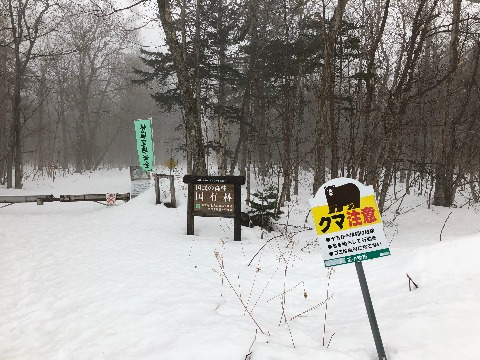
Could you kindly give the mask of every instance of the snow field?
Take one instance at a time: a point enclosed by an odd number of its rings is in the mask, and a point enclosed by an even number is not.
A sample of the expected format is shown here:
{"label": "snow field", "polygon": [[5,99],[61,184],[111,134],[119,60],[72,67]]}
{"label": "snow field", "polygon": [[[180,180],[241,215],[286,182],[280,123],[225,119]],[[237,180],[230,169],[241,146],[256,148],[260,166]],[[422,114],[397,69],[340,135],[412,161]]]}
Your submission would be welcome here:
{"label": "snow field", "polygon": [[[186,236],[186,188],[178,174],[177,193],[180,207],[173,209],[154,204],[154,188],[127,203],[109,207],[93,203],[75,203],[17,204],[0,209],[0,360],[103,359],[167,359],[244,360],[248,353],[251,360],[286,359],[366,360],[377,358],[374,344],[353,263],[331,268],[325,340],[327,347],[322,345],[329,269],[324,268],[314,230],[302,229],[308,212],[307,190],[290,207],[290,223],[301,227],[264,234],[257,228],[242,228],[242,242],[233,242],[233,220],[223,218],[195,218],[195,236]],[[391,240],[391,256],[364,262],[364,267],[388,360],[441,359],[480,359],[480,271],[477,258],[480,248],[478,213],[475,209],[427,209],[425,204],[407,211],[426,199],[412,195],[403,204],[393,226],[385,227],[387,239]],[[0,190],[0,194],[50,194],[129,192],[130,182],[127,171],[110,170],[81,176],[77,175],[27,182],[24,190]],[[409,292],[407,272],[420,287]],[[450,215],[439,242],[439,233],[450,211]],[[233,289],[222,274],[215,252]],[[394,218],[393,213],[384,217],[385,224]],[[246,312],[244,304],[260,328]],[[268,239],[268,244],[255,256]],[[279,222],[286,223],[285,215]]]}

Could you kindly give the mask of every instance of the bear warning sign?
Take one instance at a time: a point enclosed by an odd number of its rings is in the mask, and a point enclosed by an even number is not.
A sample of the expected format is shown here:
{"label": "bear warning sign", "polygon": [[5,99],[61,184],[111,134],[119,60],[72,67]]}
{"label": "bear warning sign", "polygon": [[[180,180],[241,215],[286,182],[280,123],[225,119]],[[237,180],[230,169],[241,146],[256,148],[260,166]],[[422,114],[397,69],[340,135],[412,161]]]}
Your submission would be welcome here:
{"label": "bear warning sign", "polygon": [[321,186],[314,198],[309,200],[312,208],[312,213],[325,265],[327,267],[366,260],[389,255],[390,253],[384,232],[381,218],[375,198],[372,186],[365,186],[356,180],[348,178],[335,178]]}

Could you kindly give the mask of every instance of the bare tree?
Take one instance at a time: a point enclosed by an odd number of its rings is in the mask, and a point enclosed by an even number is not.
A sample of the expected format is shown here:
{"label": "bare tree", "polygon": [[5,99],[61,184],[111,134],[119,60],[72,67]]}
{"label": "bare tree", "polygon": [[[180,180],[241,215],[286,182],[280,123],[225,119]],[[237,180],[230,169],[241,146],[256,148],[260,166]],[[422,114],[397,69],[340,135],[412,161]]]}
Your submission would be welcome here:
{"label": "bare tree", "polygon": [[436,164],[435,169],[435,190],[434,194],[433,205],[450,207],[453,203],[456,189],[456,184],[454,172],[456,164],[454,160],[457,137],[456,128],[461,119],[452,112],[453,100],[454,100],[452,95],[455,90],[453,87],[454,76],[459,62],[459,48],[460,26],[462,0],[453,0],[452,5],[453,9],[452,14],[452,28],[448,56],[449,75],[444,88],[444,112],[443,116],[444,122],[440,129],[440,138],[438,139]]}
{"label": "bare tree", "polygon": [[[46,0],[31,1],[27,0],[8,0],[8,15],[10,22],[10,31],[9,42],[10,46],[14,51],[14,78],[12,86],[12,123],[10,131],[10,138],[9,151],[11,155],[8,156],[7,171],[11,171],[13,164],[15,168],[15,188],[22,188],[23,169],[22,146],[22,90],[25,85],[25,76],[30,62],[38,56],[33,52],[37,42],[42,37],[48,32],[45,25],[45,19],[49,11],[57,5]],[[7,187],[11,187],[10,178],[7,173]]]}
{"label": "bare tree", "polygon": [[[62,41],[74,51],[60,60],[57,75],[63,80],[67,80],[66,84],[58,84],[58,92],[60,104],[58,110],[64,141],[67,136],[65,113],[66,95],[71,99],[70,106],[70,116],[74,121],[74,148],[72,152],[75,158],[75,171],[80,172],[95,168],[100,162],[119,128],[118,124],[112,124],[111,119],[119,95],[125,88],[129,77],[125,75],[124,57],[134,43],[133,33],[123,31],[121,25],[124,21],[119,14],[114,14],[108,17],[97,16],[91,11],[84,14],[79,18],[74,8],[65,6],[66,15],[63,27]],[[110,129],[104,134],[109,134],[107,138],[99,138],[100,131],[107,128],[107,122]]]}
{"label": "bare tree", "polygon": [[[6,4],[2,4],[0,7],[0,31],[0,109],[0,184],[3,184],[5,180],[7,169],[7,157],[11,156],[9,149],[10,122],[8,109],[11,108],[9,102],[10,98],[9,91],[9,85],[11,82],[9,64],[13,53],[9,47],[8,40],[8,33],[10,32],[6,15]],[[10,181],[10,188],[11,186],[11,179]]]}
{"label": "bare tree", "polygon": [[314,171],[314,176],[313,191],[316,191],[321,184],[325,182],[325,143],[326,139],[325,132],[326,125],[331,126],[327,137],[330,139],[331,159],[331,176],[336,177],[338,173],[338,126],[335,115],[335,101],[334,97],[335,79],[335,62],[334,45],[340,29],[348,0],[339,0],[333,11],[331,18],[327,20],[327,11],[325,3],[323,4],[322,29],[324,40],[324,66],[322,73],[319,97],[319,113],[316,128],[315,144],[316,148],[316,157]]}

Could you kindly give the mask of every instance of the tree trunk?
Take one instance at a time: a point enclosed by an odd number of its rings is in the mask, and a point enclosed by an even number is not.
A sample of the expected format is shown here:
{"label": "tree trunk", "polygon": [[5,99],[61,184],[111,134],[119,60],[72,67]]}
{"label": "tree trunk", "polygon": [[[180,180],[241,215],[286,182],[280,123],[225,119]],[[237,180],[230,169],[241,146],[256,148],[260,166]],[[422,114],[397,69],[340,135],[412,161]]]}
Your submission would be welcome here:
{"label": "tree trunk", "polygon": [[[240,151],[240,149],[242,145],[243,140],[241,134],[238,138],[237,144],[235,148],[233,156],[231,161],[229,173],[230,176],[234,175],[235,169],[237,165],[239,157]],[[243,126],[242,123],[240,123],[240,134],[244,133],[243,132],[242,130]]]}
{"label": "tree trunk", "polygon": [[[383,9],[383,14],[378,6],[376,10],[377,14],[381,14],[381,17],[377,16],[379,23],[371,26],[375,28],[373,40],[367,50],[365,61],[366,61],[365,92],[365,99],[362,110],[363,140],[361,150],[359,153],[359,162],[358,166],[359,172],[359,179],[366,184],[372,185],[376,174],[375,149],[376,144],[372,139],[372,133],[373,125],[372,112],[375,90],[374,74],[376,61],[376,56],[379,45],[383,35],[389,11],[390,4],[390,0],[386,0]],[[365,14],[365,9],[362,10]],[[358,88],[361,88],[360,83]],[[382,4],[380,2],[376,4]]]}
{"label": "tree trunk", "polygon": [[293,183],[294,181],[293,191],[294,195],[298,197],[299,189],[299,181],[300,155],[300,134],[302,126],[303,112],[303,95],[302,84],[303,68],[300,62],[299,68],[298,75],[296,83],[295,106],[294,115],[295,113],[295,129],[294,152],[295,156],[294,165],[294,175]]}
{"label": "tree trunk", "polygon": [[[290,92],[291,82],[289,74],[290,60],[290,55],[288,51],[285,51],[284,58],[283,90],[283,101],[284,105],[283,108],[282,125],[283,147],[282,172],[283,172],[283,184],[278,203],[278,208],[283,207],[286,201],[291,201],[291,176],[292,174],[291,161],[292,125],[293,127],[292,114],[291,97]],[[287,17],[287,8],[285,0],[284,2],[284,16],[285,38],[284,40],[287,45],[289,43],[290,29]]]}
{"label": "tree trunk", "polygon": [[411,183],[412,167],[410,163],[408,163],[408,168],[406,172],[406,178],[405,182],[406,194],[410,194]]}
{"label": "tree trunk", "polygon": [[46,65],[42,63],[40,79],[38,96],[40,104],[39,104],[37,112],[37,129],[36,133],[37,139],[37,151],[38,155],[37,160],[37,169],[43,172],[45,165],[45,155],[44,144],[45,136],[44,121],[45,107],[44,102],[46,95],[45,86],[46,88]]}
{"label": "tree trunk", "polygon": [[20,6],[16,9],[17,13],[15,15],[11,0],[9,1],[10,17],[12,29],[11,28],[14,45],[15,55],[15,73],[13,86],[12,107],[12,132],[13,134],[11,146],[12,159],[15,170],[14,179],[14,185],[16,189],[22,189],[22,178],[23,176],[22,161],[21,114],[21,97],[22,79],[25,68],[21,58],[20,50],[23,34],[23,27],[22,20],[25,14],[25,9]]}
{"label": "tree trunk", "polygon": [[459,63],[458,45],[459,41],[461,4],[461,0],[453,0],[452,31],[450,41],[450,47],[449,51],[450,61],[449,65],[451,73],[448,79],[445,87],[444,100],[445,109],[444,114],[444,122],[441,131],[441,141],[438,148],[439,151],[435,168],[435,187],[433,199],[433,205],[437,206],[450,207],[453,203],[455,196],[456,188],[454,184],[454,156],[456,140],[456,121],[452,118],[454,117],[451,111],[452,99],[452,86],[454,78],[454,73]]}
{"label": "tree trunk", "polygon": [[10,171],[10,184],[9,188],[11,188],[11,162],[9,167],[8,164],[8,159],[11,153],[11,148],[10,144],[11,140],[10,132],[11,128],[10,121],[6,109],[10,107],[9,101],[8,100],[9,96],[7,84],[7,51],[3,50],[0,53],[0,76],[1,74],[0,83],[0,107],[6,110],[0,112],[0,144],[2,145],[0,153],[0,181],[3,186],[7,181],[8,168]]}
{"label": "tree trunk", "polygon": [[6,162],[6,179],[7,189],[11,189],[13,186],[13,133],[13,126],[11,125],[10,127],[9,136],[7,140],[8,147],[6,157],[7,155]]}
{"label": "tree trunk", "polygon": [[[19,1],[18,0],[15,7],[12,0],[8,0],[8,15],[10,22],[10,26],[11,40],[15,54],[14,75],[12,101],[12,130],[13,132],[11,149],[13,157],[13,164],[15,168],[15,188],[22,189],[23,169],[22,146],[22,133],[21,108],[22,102],[21,91],[24,85],[24,75],[31,58],[33,49],[39,34],[39,27],[42,23],[43,17],[51,5],[46,2],[31,23],[27,17],[28,6],[32,6],[27,2]],[[31,26],[26,25],[31,24]]]}
{"label": "tree trunk", "polygon": [[198,105],[200,100],[195,96],[195,92],[191,85],[196,82],[189,75],[187,60],[187,55],[177,38],[176,26],[173,22],[171,4],[168,0],[157,0],[160,20],[166,37],[166,43],[172,55],[174,63],[182,101],[187,127],[186,133],[189,138],[187,151],[191,152],[193,164],[193,173],[196,175],[207,175],[207,171],[201,123],[201,116]]}
{"label": "tree trunk", "polygon": [[325,143],[325,123],[323,111],[323,103],[324,101],[322,95],[319,95],[317,110],[318,111],[315,129],[315,147],[314,170],[314,177],[312,193],[315,194],[321,185],[325,184],[325,152],[326,148]]}
{"label": "tree trunk", "polygon": [[474,202],[476,205],[479,201],[479,196],[476,188],[475,181],[475,174],[472,170],[469,175],[469,184],[471,192],[471,195]]}
{"label": "tree trunk", "polygon": [[22,130],[21,121],[20,105],[21,101],[20,88],[18,83],[18,93],[16,88],[15,90],[14,101],[14,109],[13,113],[14,117],[14,147],[13,145],[14,153],[15,181],[15,189],[21,189],[23,186],[22,181],[23,177],[22,146],[21,128]]}
{"label": "tree trunk", "polygon": [[63,148],[61,160],[63,169],[67,169],[69,165],[69,144],[67,124],[66,116],[65,101],[66,103],[65,96],[65,88],[64,84],[66,80],[63,70],[61,75],[59,75],[60,81],[58,85],[59,93],[59,115],[58,113],[61,128],[62,136],[62,140]]}
{"label": "tree trunk", "polygon": [[314,180],[313,191],[315,192],[325,181],[325,125],[329,124],[330,128],[328,134],[330,140],[331,152],[331,157],[330,168],[332,178],[338,176],[338,138],[337,140],[338,126],[335,116],[335,101],[334,97],[335,81],[335,60],[334,47],[341,25],[346,6],[348,0],[339,0],[332,17],[328,24],[325,13],[325,6],[323,10],[322,29],[324,41],[324,66],[322,71],[319,108],[319,112],[316,124],[315,148],[316,148],[314,172]]}
{"label": "tree trunk", "polygon": [[225,103],[226,99],[225,92],[225,78],[224,69],[225,65],[227,40],[225,34],[225,30],[223,24],[223,13],[224,7],[223,0],[218,0],[218,22],[217,26],[218,46],[219,61],[218,64],[218,127],[219,143],[219,150],[217,154],[218,168],[218,172],[220,176],[224,176],[226,173],[226,165],[225,152],[226,148],[225,119]]}
{"label": "tree trunk", "polygon": [[76,123],[76,127],[75,131],[76,141],[75,166],[75,172],[82,173],[86,168],[86,161],[85,161],[87,146],[88,148],[85,130],[89,108],[88,103],[89,93],[86,70],[86,59],[87,55],[85,51],[83,51],[78,54],[79,74],[78,93],[79,91],[78,105],[79,117]]}

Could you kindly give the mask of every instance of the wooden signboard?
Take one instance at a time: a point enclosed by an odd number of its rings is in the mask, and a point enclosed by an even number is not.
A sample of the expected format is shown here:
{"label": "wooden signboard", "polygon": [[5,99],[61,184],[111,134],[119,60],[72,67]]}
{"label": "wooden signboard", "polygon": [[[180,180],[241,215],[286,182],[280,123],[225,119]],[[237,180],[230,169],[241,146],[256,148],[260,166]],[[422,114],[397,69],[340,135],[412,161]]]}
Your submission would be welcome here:
{"label": "wooden signboard", "polygon": [[183,177],[183,182],[188,184],[187,230],[188,235],[194,235],[194,216],[211,217],[225,217],[234,219],[234,241],[241,241],[241,187],[245,182],[245,176],[201,176],[187,175]]}

